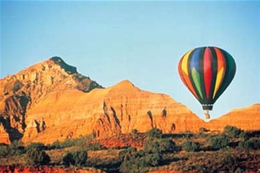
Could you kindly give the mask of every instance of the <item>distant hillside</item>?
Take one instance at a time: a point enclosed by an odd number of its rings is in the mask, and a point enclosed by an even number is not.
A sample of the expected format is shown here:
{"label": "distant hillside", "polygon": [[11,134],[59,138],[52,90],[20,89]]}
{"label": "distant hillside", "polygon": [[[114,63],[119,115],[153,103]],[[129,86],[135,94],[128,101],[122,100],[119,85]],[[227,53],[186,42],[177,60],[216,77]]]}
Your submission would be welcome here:
{"label": "distant hillside", "polygon": [[245,130],[259,130],[260,128],[260,105],[259,103],[245,108],[232,110],[232,111],[224,115],[217,119],[214,119],[210,121],[207,123],[207,127],[210,129],[219,130],[223,130],[223,128],[227,125],[235,126]]}

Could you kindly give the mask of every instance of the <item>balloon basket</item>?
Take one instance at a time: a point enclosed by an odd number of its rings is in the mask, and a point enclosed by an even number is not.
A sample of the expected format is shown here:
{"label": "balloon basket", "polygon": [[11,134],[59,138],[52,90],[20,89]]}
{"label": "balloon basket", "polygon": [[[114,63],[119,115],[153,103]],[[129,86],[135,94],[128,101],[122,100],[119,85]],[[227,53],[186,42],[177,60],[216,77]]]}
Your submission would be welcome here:
{"label": "balloon basket", "polygon": [[210,119],[210,114],[206,113],[205,114],[206,119]]}

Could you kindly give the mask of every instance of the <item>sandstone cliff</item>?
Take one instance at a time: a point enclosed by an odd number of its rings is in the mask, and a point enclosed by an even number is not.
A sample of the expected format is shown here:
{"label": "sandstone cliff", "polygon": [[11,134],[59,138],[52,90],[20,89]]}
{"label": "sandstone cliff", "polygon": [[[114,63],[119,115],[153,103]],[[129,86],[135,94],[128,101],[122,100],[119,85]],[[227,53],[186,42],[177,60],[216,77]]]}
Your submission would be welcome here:
{"label": "sandstone cliff", "polygon": [[244,130],[259,130],[260,128],[260,104],[255,104],[246,108],[232,110],[232,111],[224,115],[217,119],[214,119],[208,122],[206,125],[208,129],[217,130],[223,130],[223,129],[226,125],[235,126],[240,128]]}
{"label": "sandstone cliff", "polygon": [[35,134],[32,130],[35,126],[29,127],[28,125],[23,138],[24,142],[33,141],[39,141],[49,143],[67,138],[77,137],[81,135],[94,133],[96,136],[101,138],[123,133],[130,133],[133,129],[137,129],[140,132],[145,132],[154,127],[162,129],[166,133],[171,133],[190,130],[191,131],[198,131],[204,121],[200,119],[185,106],[175,101],[168,95],[150,92],[141,90],[133,85],[130,81],[125,80],[113,86],[103,89],[95,89],[87,94],[77,90],[68,90],[65,92],[56,91],[49,94],[45,98],[41,100],[41,104],[36,105],[35,107],[27,112],[26,124],[34,124],[35,119],[39,123],[42,118],[44,118],[46,129]]}
{"label": "sandstone cliff", "polygon": [[89,78],[82,75],[77,72],[76,68],[67,64],[60,57],[54,57],[50,59],[32,66],[14,75],[6,77],[0,80],[0,143],[9,143],[14,140],[21,139],[25,142],[36,142],[51,143],[58,140],[62,141],[68,138],[73,138],[88,134],[93,134],[100,138],[107,137],[124,133],[130,133],[134,128],[140,132],[145,132],[153,128],[159,128],[165,133],[172,133],[188,131],[197,132],[201,127],[205,127],[211,130],[221,130],[227,125],[232,125],[247,130],[259,130],[259,114],[260,103],[245,109],[235,110],[220,118],[206,123],[189,110],[187,107],[177,102],[169,96],[165,94],[148,92],[140,89],[127,80],[122,81],[115,85],[107,88],[103,87]]}
{"label": "sandstone cliff", "polygon": [[22,138],[27,125],[25,121],[27,116],[26,112],[32,108],[39,103],[40,105],[40,100],[45,97],[48,93],[59,90],[60,91],[65,91],[68,89],[75,89],[84,92],[88,92],[95,88],[103,88],[98,84],[89,78],[82,75],[77,72],[76,67],[71,66],[65,63],[61,58],[57,57],[53,57],[46,61],[39,63],[19,72],[15,75],[11,75],[4,78],[0,80],[0,127],[3,127],[0,131],[0,136],[8,134],[10,141],[16,140]]}

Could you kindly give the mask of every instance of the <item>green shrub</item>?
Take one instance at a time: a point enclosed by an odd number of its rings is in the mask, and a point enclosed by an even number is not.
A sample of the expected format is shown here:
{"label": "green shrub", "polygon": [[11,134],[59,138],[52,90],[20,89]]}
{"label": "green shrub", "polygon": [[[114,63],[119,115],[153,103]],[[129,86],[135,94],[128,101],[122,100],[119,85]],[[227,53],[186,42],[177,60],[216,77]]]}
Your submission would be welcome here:
{"label": "green shrub", "polygon": [[150,167],[154,167],[159,165],[162,159],[162,156],[158,153],[154,153],[150,154],[146,153],[142,150],[138,151],[131,151],[125,154],[122,160],[124,160],[123,161],[120,166],[120,172],[125,173],[130,173],[128,172],[134,173],[139,172],[137,173],[147,172],[149,168]]}
{"label": "green shrub", "polygon": [[98,150],[104,149],[104,148],[100,143],[96,142],[97,143],[91,143],[87,146],[87,150],[95,151]]}
{"label": "green shrub", "polygon": [[48,149],[52,150],[53,149],[58,149],[70,147],[75,146],[82,146],[82,147],[89,143],[93,137],[92,135],[88,135],[84,136],[80,136],[79,138],[68,139],[64,139],[66,140],[62,142],[59,141],[56,141],[52,144],[48,146]]}
{"label": "green shrub", "polygon": [[228,146],[229,142],[229,138],[225,135],[217,135],[219,136],[215,136],[207,138],[207,140],[214,149],[218,149],[223,148],[227,146]]}
{"label": "green shrub", "polygon": [[10,151],[10,147],[9,146],[5,146],[3,145],[1,146],[0,147],[0,157],[7,157],[9,155]]}
{"label": "green shrub", "polygon": [[58,140],[54,142],[50,145],[48,145],[48,149],[50,150],[55,149],[61,149],[62,147],[62,142],[59,142]]}
{"label": "green shrub", "polygon": [[87,151],[83,150],[79,150],[79,151],[70,152],[66,154],[63,158],[63,163],[68,166],[71,165],[79,166],[83,166],[86,162],[87,158]]}
{"label": "green shrub", "polygon": [[147,153],[162,153],[174,151],[176,148],[176,146],[174,142],[169,138],[164,138],[166,139],[151,139],[147,141],[144,145],[144,151]]}
{"label": "green shrub", "polygon": [[149,154],[144,156],[144,158],[145,162],[143,163],[147,163],[143,165],[156,166],[158,166],[162,158],[160,154],[158,153],[152,153],[154,154]]}
{"label": "green shrub", "polygon": [[223,167],[227,169],[229,172],[235,172],[235,171],[239,165],[238,164],[236,157],[233,156],[229,154],[223,157],[223,162],[224,166]]}
{"label": "green shrub", "polygon": [[224,134],[232,138],[236,138],[243,137],[245,136],[245,132],[242,130],[234,126],[229,126],[229,125],[225,127],[223,133]]}
{"label": "green shrub", "polygon": [[37,148],[41,150],[44,150],[48,148],[42,143],[38,142],[39,143],[30,143],[27,147],[27,149],[32,148]]}
{"label": "green shrub", "polygon": [[119,152],[119,158],[123,161],[127,153],[130,157],[131,156],[137,151],[137,149],[133,147],[129,147]]}
{"label": "green shrub", "polygon": [[0,146],[0,157],[14,156],[18,156],[24,154],[25,152],[25,147],[24,147],[22,142],[20,141],[12,141],[14,142],[9,145],[4,145]]}
{"label": "green shrub", "polygon": [[146,133],[147,136],[151,138],[162,138],[162,130],[161,130],[157,128],[153,128],[147,132]]}
{"label": "green shrub", "polygon": [[200,144],[199,143],[187,140],[188,141],[185,141],[182,145],[182,149],[189,152],[199,151],[200,147]]}
{"label": "green shrub", "polygon": [[26,151],[27,163],[27,164],[32,165],[45,165],[49,163],[50,161],[50,157],[44,152],[46,151],[41,150],[38,148],[30,148]]}
{"label": "green shrub", "polygon": [[253,149],[257,150],[260,149],[260,140],[254,139],[251,140],[238,142],[240,143],[237,145],[241,148],[248,149]]}
{"label": "green shrub", "polygon": [[121,151],[119,154],[119,156],[122,161],[121,165],[120,166],[120,172],[125,173],[131,172],[134,173],[139,172],[137,173],[147,172],[150,166],[151,167],[158,166],[160,163],[162,159],[162,156],[155,150],[154,149],[154,153],[148,153],[147,151],[141,150],[137,151],[136,148],[130,147],[126,149]]}

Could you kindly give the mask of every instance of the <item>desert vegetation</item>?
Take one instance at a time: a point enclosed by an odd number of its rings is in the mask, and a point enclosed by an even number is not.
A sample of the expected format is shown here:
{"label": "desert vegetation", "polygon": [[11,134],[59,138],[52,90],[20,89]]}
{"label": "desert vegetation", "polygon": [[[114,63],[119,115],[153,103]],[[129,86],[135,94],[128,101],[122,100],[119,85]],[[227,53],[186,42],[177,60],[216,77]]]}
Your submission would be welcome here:
{"label": "desert vegetation", "polygon": [[[210,131],[206,129],[202,129],[197,133],[187,132],[172,134],[163,134],[161,130],[154,128],[145,133],[140,133],[135,129],[131,134],[117,135],[109,139],[121,144],[116,147],[111,147],[102,145],[102,140],[96,138],[92,135],[84,136],[74,139],[67,139],[64,141],[57,141],[52,144],[46,145],[42,143],[31,143],[26,145],[19,141],[15,141],[10,145],[0,145],[0,166],[7,166],[13,165],[20,166],[31,166],[35,167],[44,166],[54,166],[67,168],[70,167],[85,169],[92,169],[107,172],[141,172],[145,172],[173,170],[183,172],[238,172],[255,172],[259,171],[260,165],[260,131],[245,131],[233,126],[227,126],[220,132]],[[140,139],[142,144],[137,146],[130,142],[126,140]]]}

